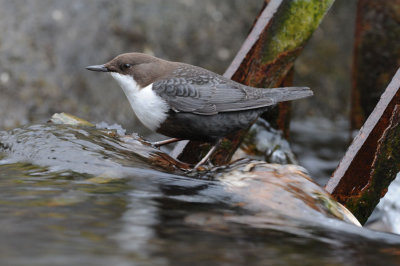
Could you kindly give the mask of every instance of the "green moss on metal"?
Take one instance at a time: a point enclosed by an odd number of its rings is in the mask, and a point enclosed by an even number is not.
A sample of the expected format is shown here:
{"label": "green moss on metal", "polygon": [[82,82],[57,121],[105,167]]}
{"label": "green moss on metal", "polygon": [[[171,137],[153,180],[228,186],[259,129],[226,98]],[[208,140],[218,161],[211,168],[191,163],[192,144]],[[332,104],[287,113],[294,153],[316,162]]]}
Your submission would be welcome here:
{"label": "green moss on metal", "polygon": [[[388,187],[395,178],[400,169],[400,117],[394,123],[392,118],[392,126],[381,139],[382,139],[379,150],[375,156],[374,163],[372,167],[370,182],[359,196],[350,198],[346,201],[345,205],[358,219],[363,224],[364,224],[378,203],[381,197],[385,194]],[[393,114],[396,115],[396,110]]]}
{"label": "green moss on metal", "polygon": [[225,138],[221,141],[220,148],[227,150],[228,150],[232,149],[232,145],[233,146],[231,141],[228,139]]}
{"label": "green moss on metal", "polygon": [[269,34],[270,37],[267,38],[265,42],[268,46],[264,51],[263,62],[264,63],[275,60],[279,55],[288,51],[302,47],[311,36],[314,31],[319,25],[326,12],[327,12],[335,0],[294,0],[292,1],[285,1],[279,9],[276,18],[271,26],[275,32],[275,34]]}

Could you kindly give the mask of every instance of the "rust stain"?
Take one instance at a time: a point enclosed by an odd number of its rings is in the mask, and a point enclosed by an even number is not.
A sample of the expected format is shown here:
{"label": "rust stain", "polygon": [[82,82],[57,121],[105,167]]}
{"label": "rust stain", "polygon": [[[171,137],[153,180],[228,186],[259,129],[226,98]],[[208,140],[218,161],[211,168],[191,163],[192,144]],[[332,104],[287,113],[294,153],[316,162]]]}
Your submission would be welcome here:
{"label": "rust stain", "polygon": [[[373,161],[373,153],[370,151],[375,151],[378,144],[378,141],[389,124],[389,120],[394,108],[395,103],[399,103],[400,97],[399,86],[400,88],[400,69],[399,69],[378,103],[376,107],[367,120],[357,135],[348,149],[344,157],[335,171],[332,177],[325,188],[331,193],[342,191],[350,192],[352,187],[359,190],[366,186],[367,180],[361,183],[357,176],[364,176],[368,175],[369,169]],[[344,185],[344,176],[349,176],[351,175],[355,177],[348,177]],[[338,193],[344,196],[350,193]],[[360,166],[355,169],[354,166]],[[339,187],[339,183],[343,183]],[[366,166],[365,168],[361,166]]]}
{"label": "rust stain", "polygon": [[399,69],[389,85],[386,89],[377,105],[355,138],[327,185],[326,190],[332,194],[336,199],[350,209],[360,221],[365,221],[378,202],[380,197],[385,194],[387,187],[400,169],[400,162],[395,161],[389,165],[385,164],[385,161],[398,159],[393,152],[400,149],[400,141],[398,136],[390,134],[400,127],[400,69]]}
{"label": "rust stain", "polygon": [[[267,88],[270,87],[279,87],[285,81],[288,85],[291,78],[285,79],[292,68],[295,60],[302,50],[306,42],[311,35],[310,28],[306,28],[300,32],[302,36],[303,41],[293,48],[282,51],[278,54],[271,56],[266,52],[271,36],[277,36],[277,28],[283,25],[289,26],[284,21],[279,19],[288,16],[292,16],[293,9],[294,2],[279,0],[269,0],[261,12],[253,27],[233,61],[226,71],[224,76],[236,81],[250,86]],[[211,159],[215,165],[222,165],[229,162],[233,154],[242,142],[247,130],[242,130],[231,135],[225,138],[223,142],[230,143],[229,148],[218,149]],[[288,104],[280,104],[277,110],[273,113],[269,114],[269,122],[274,126],[283,130],[286,136],[288,136],[288,130],[290,107]],[[187,162],[198,161],[201,150],[196,143],[190,142],[181,150],[174,150],[174,154],[180,154],[177,159]],[[333,1],[325,1],[325,8],[320,8],[310,9],[315,20],[311,23],[318,25],[323,16]],[[267,53],[272,59],[263,59]]]}
{"label": "rust stain", "polygon": [[395,74],[400,62],[400,43],[399,39],[400,33],[400,0],[381,1],[371,0],[358,0],[357,11],[354,49],[352,78],[352,96],[350,120],[352,129],[359,129],[363,124],[379,100],[379,97],[389,82],[391,77]]}

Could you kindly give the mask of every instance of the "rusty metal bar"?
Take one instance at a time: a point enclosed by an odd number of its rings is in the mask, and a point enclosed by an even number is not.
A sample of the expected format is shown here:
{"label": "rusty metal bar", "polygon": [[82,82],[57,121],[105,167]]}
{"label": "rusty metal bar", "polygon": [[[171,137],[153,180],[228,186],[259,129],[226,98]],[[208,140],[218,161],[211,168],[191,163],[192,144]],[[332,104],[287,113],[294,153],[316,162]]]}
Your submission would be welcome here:
{"label": "rusty metal bar", "polygon": [[400,52],[400,0],[387,0],[383,1],[369,0],[358,0],[353,63],[352,84],[353,82],[351,109],[351,130],[359,129],[363,124],[376,105],[382,93],[399,66]]}
{"label": "rusty metal bar", "polygon": [[381,197],[385,194],[388,186],[400,170],[400,69],[398,69],[390,84],[382,95],[380,100],[360,131],[353,141],[333,175],[326,186],[326,190],[332,194],[337,200],[343,204],[359,219],[361,223],[365,223],[370,214],[373,210]]}
{"label": "rusty metal bar", "polygon": [[[241,83],[256,87],[277,87],[281,85],[307,41],[318,26],[325,14],[335,0],[299,0],[295,1],[287,0],[270,0],[261,12],[248,37],[245,41],[231,64],[225,72],[224,76]],[[221,165],[229,162],[233,154],[240,144],[247,131],[248,130],[242,130],[231,135],[224,139],[221,146],[214,155],[212,160],[215,165]],[[183,161],[188,162],[198,161],[204,153],[205,148],[197,143],[190,142],[183,150],[178,158]],[[286,125],[288,119],[276,112],[276,116],[268,118],[272,125]],[[284,105],[280,105],[280,109],[285,109]],[[282,122],[277,120],[282,118]]]}

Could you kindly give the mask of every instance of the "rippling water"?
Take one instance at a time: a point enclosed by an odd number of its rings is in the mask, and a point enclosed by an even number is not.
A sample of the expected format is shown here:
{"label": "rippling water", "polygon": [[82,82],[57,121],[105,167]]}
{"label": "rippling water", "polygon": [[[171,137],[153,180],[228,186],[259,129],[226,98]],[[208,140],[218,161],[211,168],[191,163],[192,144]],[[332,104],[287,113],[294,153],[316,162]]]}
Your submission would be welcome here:
{"label": "rippling water", "polygon": [[[247,187],[245,181],[238,182],[228,179],[189,176],[176,173],[166,173],[155,166],[150,170],[137,155],[126,153],[126,147],[105,135],[77,128],[42,126],[35,126],[0,134],[0,142],[6,151],[0,160],[0,211],[2,215],[0,235],[0,265],[205,265],[209,264],[226,265],[395,265],[400,262],[400,236],[380,233],[317,214],[305,205],[297,210],[305,216],[293,216],[268,208],[268,195],[257,195],[251,187],[263,191],[257,184]],[[294,186],[293,191],[298,197],[302,194]],[[282,202],[282,210],[289,206]],[[103,156],[103,160],[95,160]]]}

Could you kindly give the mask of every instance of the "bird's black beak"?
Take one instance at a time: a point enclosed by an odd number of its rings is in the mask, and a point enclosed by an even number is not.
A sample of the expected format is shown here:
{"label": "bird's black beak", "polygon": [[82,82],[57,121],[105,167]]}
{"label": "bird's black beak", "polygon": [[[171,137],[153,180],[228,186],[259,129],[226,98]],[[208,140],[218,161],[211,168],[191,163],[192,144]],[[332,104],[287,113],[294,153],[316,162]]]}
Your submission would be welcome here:
{"label": "bird's black beak", "polygon": [[95,65],[91,66],[87,66],[86,69],[91,71],[104,72],[109,72],[110,70],[104,65]]}

